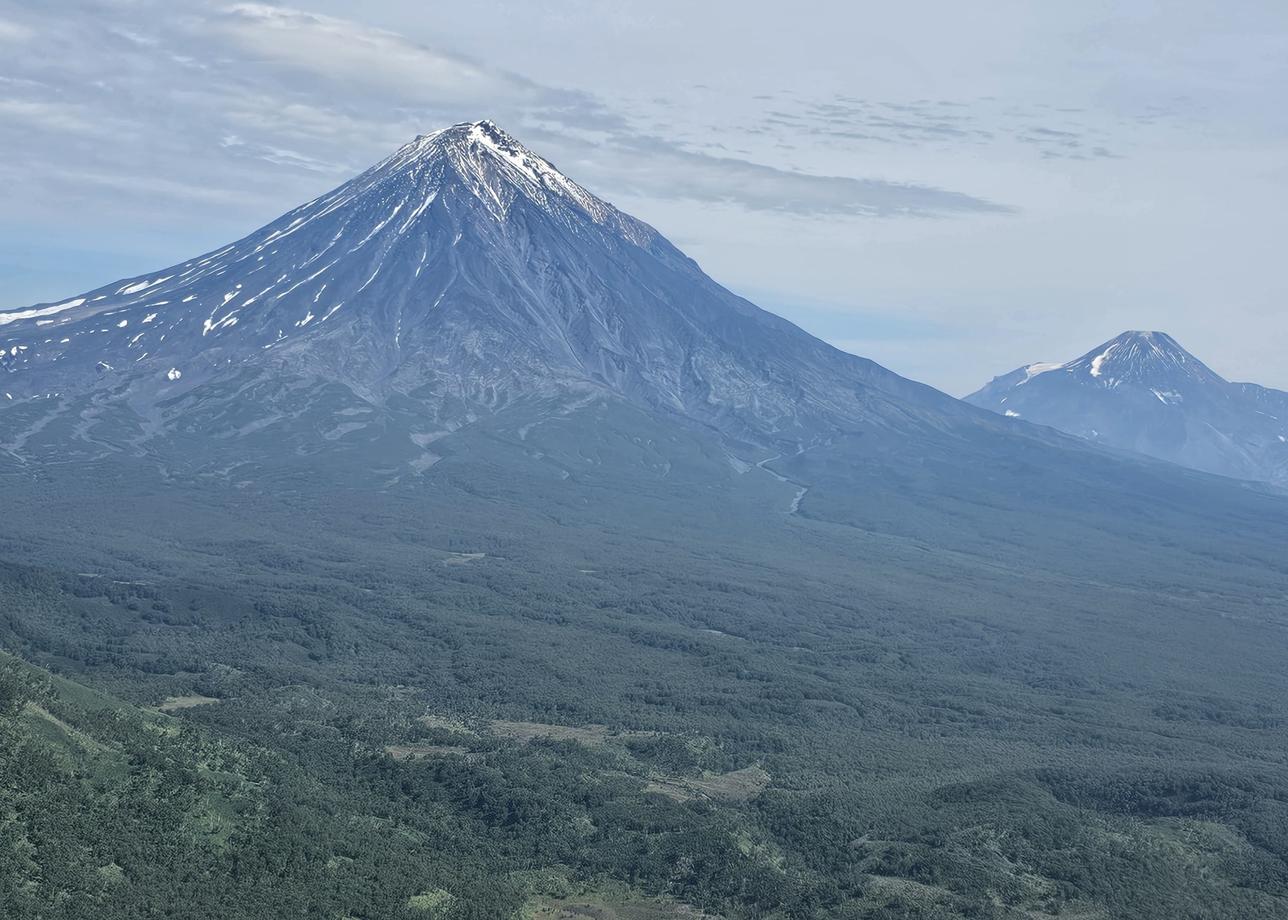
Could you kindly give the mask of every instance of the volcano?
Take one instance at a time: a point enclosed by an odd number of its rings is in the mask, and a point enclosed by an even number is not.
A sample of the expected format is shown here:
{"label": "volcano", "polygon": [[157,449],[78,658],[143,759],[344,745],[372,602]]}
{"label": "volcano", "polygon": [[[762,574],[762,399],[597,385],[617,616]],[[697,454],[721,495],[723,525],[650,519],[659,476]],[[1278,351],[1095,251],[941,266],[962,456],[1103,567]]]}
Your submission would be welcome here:
{"label": "volcano", "polygon": [[1107,446],[1129,450],[1223,476],[1288,485],[1288,393],[1249,383],[1230,383],[1162,331],[1128,331],[1065,364],[1030,364],[997,378],[965,399],[971,403],[1012,417],[1047,425]]}
{"label": "volcano", "polygon": [[616,400],[715,432],[739,445],[793,452],[843,432],[980,425],[980,418],[942,394],[830,346],[721,287],[657,231],[599,199],[490,122],[480,120],[421,136],[363,174],[237,242],[188,261],[64,300],[0,314],[0,366],[7,407],[23,406],[33,432],[9,437],[10,451],[35,450],[51,416],[76,417],[75,440],[141,447],[173,430],[199,426],[231,436],[290,428],[308,402],[343,414],[332,426],[307,413],[316,432],[356,431],[375,415],[395,410],[411,421],[408,435],[419,443],[522,405],[554,412],[601,399]]}

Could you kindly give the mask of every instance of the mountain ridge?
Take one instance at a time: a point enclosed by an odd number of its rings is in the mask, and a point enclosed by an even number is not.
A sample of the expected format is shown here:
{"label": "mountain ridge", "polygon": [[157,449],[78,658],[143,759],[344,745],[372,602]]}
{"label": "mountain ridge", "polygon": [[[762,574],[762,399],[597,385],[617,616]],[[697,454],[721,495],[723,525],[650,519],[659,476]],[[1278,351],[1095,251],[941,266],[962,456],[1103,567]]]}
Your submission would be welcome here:
{"label": "mountain ridge", "polygon": [[[400,405],[428,422],[411,439],[436,438],[484,415],[533,399],[571,407],[589,398],[619,398],[682,418],[759,449],[790,449],[870,426],[890,430],[991,426],[988,418],[929,387],[906,380],[866,359],[843,353],[720,286],[654,229],[596,197],[497,127],[486,121],[460,124],[419,137],[360,175],[229,245],[166,269],[120,281],[63,301],[0,314],[0,366],[9,403],[49,399],[84,418],[86,398],[100,414],[108,401],[137,445],[171,426],[217,383],[259,391],[339,384],[353,396],[341,413]],[[248,414],[240,404],[228,429],[281,425],[292,410]],[[79,438],[92,437],[96,422],[78,426]]]}
{"label": "mountain ridge", "polygon": [[1219,475],[1288,485],[1288,393],[1248,383],[1229,382],[1163,332],[1127,331],[1065,364],[1031,363],[994,379],[964,400],[1007,416],[1045,425],[1111,447],[1126,449]]}

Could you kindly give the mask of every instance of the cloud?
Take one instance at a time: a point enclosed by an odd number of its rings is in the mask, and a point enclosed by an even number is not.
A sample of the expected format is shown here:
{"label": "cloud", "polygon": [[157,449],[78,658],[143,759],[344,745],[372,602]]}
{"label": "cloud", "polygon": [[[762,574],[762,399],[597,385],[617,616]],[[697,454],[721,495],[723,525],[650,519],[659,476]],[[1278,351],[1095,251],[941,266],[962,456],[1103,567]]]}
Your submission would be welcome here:
{"label": "cloud", "polygon": [[[788,171],[729,156],[714,157],[632,130],[626,118],[608,113],[602,104],[587,95],[549,88],[505,71],[491,69],[465,58],[408,41],[400,35],[334,17],[253,3],[241,3],[229,8],[218,24],[240,48],[252,51],[261,59],[313,74],[352,91],[356,87],[407,103],[450,100],[453,106],[476,106],[488,115],[498,105],[516,113],[519,122],[541,122],[555,129],[542,132],[550,143],[541,148],[553,155],[582,146],[581,156],[610,188],[656,197],[716,201],[737,204],[754,209],[816,215],[876,216],[1005,211],[1003,207],[966,195],[925,186]],[[509,125],[521,138],[525,133],[521,124]],[[569,130],[580,135],[570,141]],[[597,139],[586,136],[597,129]]]}
{"label": "cloud", "polygon": [[267,219],[272,213],[246,212],[246,200],[272,201],[284,209],[375,162],[412,136],[454,122],[489,116],[554,161],[575,164],[568,172],[602,193],[727,203],[753,210],[848,217],[996,213],[1006,208],[959,192],[915,184],[777,168],[732,150],[705,150],[636,125],[638,113],[612,106],[590,93],[546,85],[499,67],[349,19],[259,2],[68,0],[76,15],[59,14],[57,29],[39,29],[47,40],[9,55],[0,79],[0,130],[14,137],[5,173],[18,179],[14,213],[41,214],[54,199],[94,201],[132,214],[165,207],[165,202],[209,201],[224,188],[230,212]]}
{"label": "cloud", "polygon": [[29,128],[46,129],[51,131],[90,135],[101,133],[102,127],[84,107],[70,104],[9,98],[0,100],[0,122],[23,123]]}
{"label": "cloud", "polygon": [[217,185],[203,185],[186,181],[174,181],[163,177],[98,171],[87,169],[59,169],[52,178],[59,182],[91,186],[131,196],[143,196],[155,199],[159,198],[170,202],[227,206],[231,204],[246,205],[253,203],[258,197],[248,192],[233,190]]}
{"label": "cloud", "polygon": [[34,37],[34,31],[21,24],[0,18],[0,42],[26,42]]}
{"label": "cloud", "polygon": [[463,58],[413,43],[392,32],[367,27],[349,20],[256,3],[238,3],[213,15],[209,24],[236,47],[254,54],[261,62],[284,65],[331,81],[344,87],[370,89],[405,101],[431,99],[441,95],[459,104],[482,104],[495,98],[538,98],[542,91],[526,80],[480,66]]}
{"label": "cloud", "polygon": [[755,210],[776,211],[806,216],[850,216],[879,217],[1011,212],[1011,208],[962,193],[925,185],[813,174],[776,168],[743,159],[691,151],[659,137],[621,134],[608,139],[617,184],[637,195],[737,204]]}
{"label": "cloud", "polygon": [[337,17],[259,3],[239,3],[219,10],[210,17],[209,27],[232,47],[254,56],[247,64],[275,69],[286,76],[303,74],[332,83],[331,90],[350,100],[358,95],[386,111],[393,105],[456,110],[469,120],[520,109],[533,117],[572,121],[582,128],[620,128],[624,121],[589,94],[542,85],[522,76],[448,51],[408,40],[400,34]]}
{"label": "cloud", "polygon": [[819,101],[804,101],[787,112],[781,99],[766,96],[764,109],[751,120],[734,126],[733,133],[771,135],[786,149],[799,149],[802,144],[826,143],[857,149],[873,144],[942,150],[1009,147],[1032,150],[1044,158],[1084,159],[1095,156],[1116,156],[1108,150],[1109,127],[1092,123],[1092,116],[1080,108],[1042,104],[1019,106],[991,97],[960,99],[869,100],[842,94]]}

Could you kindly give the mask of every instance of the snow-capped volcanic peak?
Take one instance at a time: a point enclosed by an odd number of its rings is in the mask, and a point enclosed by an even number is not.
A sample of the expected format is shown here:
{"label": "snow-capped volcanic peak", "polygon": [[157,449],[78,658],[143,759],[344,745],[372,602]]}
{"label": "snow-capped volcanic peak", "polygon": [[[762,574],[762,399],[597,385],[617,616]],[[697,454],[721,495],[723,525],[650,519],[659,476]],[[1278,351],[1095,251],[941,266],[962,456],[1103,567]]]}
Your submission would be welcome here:
{"label": "snow-capped volcanic peak", "polygon": [[614,211],[562,173],[548,161],[525,147],[491,122],[485,120],[465,126],[457,126],[440,133],[438,139],[441,143],[450,144],[454,152],[460,155],[458,162],[463,167],[473,167],[476,176],[488,157],[507,166],[520,176],[529,189],[536,188],[547,194],[559,195],[574,203],[595,219],[607,219]]}
{"label": "snow-capped volcanic peak", "polygon": [[1112,387],[1129,383],[1153,386],[1168,386],[1181,383],[1225,383],[1222,379],[1165,333],[1156,331],[1128,331],[1061,368],[1075,374],[1085,374],[1103,386]]}
{"label": "snow-capped volcanic peak", "polygon": [[491,208],[495,217],[503,219],[517,194],[555,212],[571,207],[584,216],[644,245],[655,235],[653,230],[602,201],[558,170],[553,164],[531,150],[489,120],[460,124],[418,137],[354,182],[361,190],[400,177],[421,186],[428,179],[429,193],[445,180],[462,183]]}
{"label": "snow-capped volcanic peak", "polygon": [[1065,364],[1031,364],[995,379],[965,400],[1009,417],[1054,427],[1101,443],[1136,451],[1223,475],[1288,484],[1288,394],[1254,385],[1229,383],[1162,331],[1128,331]]}
{"label": "snow-capped volcanic peak", "polygon": [[[606,398],[696,421],[749,443],[800,444],[860,425],[902,431],[932,418],[967,424],[957,402],[825,344],[724,289],[653,229],[602,201],[490,122],[480,120],[420,136],[359,176],[216,252],[68,299],[0,314],[0,389],[21,413],[41,394],[61,393],[63,404],[99,398],[130,407],[130,430],[164,431],[163,417],[183,429],[186,408],[201,404],[201,431],[221,412],[232,432],[259,432],[297,418],[311,399],[328,420],[340,392],[370,407],[398,406],[399,418],[431,419],[449,430],[518,405],[575,406]],[[335,431],[359,424],[344,416]]]}
{"label": "snow-capped volcanic peak", "polygon": [[377,339],[398,344],[404,331],[442,300],[446,287],[461,279],[454,250],[467,247],[498,253],[511,246],[522,247],[537,223],[596,247],[672,250],[653,229],[601,201],[491,122],[463,123],[417,138],[369,170],[233,244],[178,265],[57,302],[0,312],[0,370],[16,374],[8,384],[15,395],[45,391],[37,370],[59,364],[59,378],[99,379],[111,369],[151,373],[159,386],[178,384],[169,368],[184,367],[183,385],[201,379],[199,355],[224,365],[263,351],[285,350],[321,329],[358,316],[390,327]]}
{"label": "snow-capped volcanic peak", "polygon": [[1127,331],[1074,360],[1064,363],[1040,362],[1024,366],[993,381],[989,387],[1023,387],[1040,378],[1065,379],[1072,385],[1105,388],[1138,387],[1166,395],[1158,397],[1164,401],[1176,397],[1176,391],[1194,386],[1225,385],[1226,381],[1179,345],[1169,334],[1156,331]]}

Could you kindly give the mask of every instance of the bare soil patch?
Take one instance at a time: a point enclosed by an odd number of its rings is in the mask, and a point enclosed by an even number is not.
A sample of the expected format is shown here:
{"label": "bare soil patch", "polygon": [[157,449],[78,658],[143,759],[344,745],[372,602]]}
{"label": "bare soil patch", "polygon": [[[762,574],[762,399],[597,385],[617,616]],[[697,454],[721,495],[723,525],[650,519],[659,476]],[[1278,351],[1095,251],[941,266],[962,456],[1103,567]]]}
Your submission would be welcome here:
{"label": "bare soil patch", "polygon": [[385,751],[396,760],[403,761],[432,757],[465,756],[469,753],[465,747],[451,745],[416,744],[393,745],[386,746]]}
{"label": "bare soil patch", "polygon": [[700,777],[656,777],[645,786],[645,791],[661,794],[678,801],[686,801],[696,799],[707,799],[726,802],[741,802],[753,799],[767,788],[771,779],[770,774],[758,765],[722,774],[705,774]]}
{"label": "bare soil patch", "polygon": [[218,703],[219,699],[201,695],[179,696],[169,697],[158,706],[159,711],[168,713],[196,707]]}

